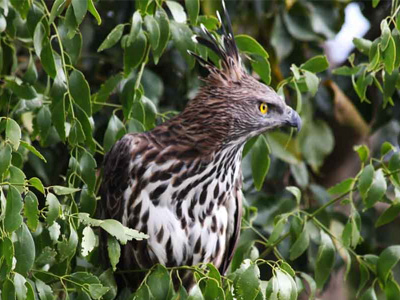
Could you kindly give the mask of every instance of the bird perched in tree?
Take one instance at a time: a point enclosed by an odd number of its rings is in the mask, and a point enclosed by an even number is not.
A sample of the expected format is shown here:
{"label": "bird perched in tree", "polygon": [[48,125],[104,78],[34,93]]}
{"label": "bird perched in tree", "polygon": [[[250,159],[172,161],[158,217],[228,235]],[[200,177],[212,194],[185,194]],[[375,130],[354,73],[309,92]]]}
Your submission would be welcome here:
{"label": "bird perched in tree", "polygon": [[242,209],[242,180],[241,165],[243,145],[252,137],[285,125],[301,128],[300,116],[281,99],[273,89],[259,82],[244,70],[234,38],[228,14],[224,5],[224,13],[228,27],[222,26],[222,38],[220,42],[202,26],[206,38],[195,36],[196,41],[214,51],[221,60],[221,69],[191,52],[210,73],[196,96],[179,115],[147,132],[126,135],[116,143],[105,157],[102,188],[102,203],[103,217],[119,220],[126,226],[148,234],[148,240],[130,242],[123,248],[122,257],[124,268],[148,268],[158,263],[168,266],[193,265],[200,263],[213,263],[222,274],[227,270],[233,256],[240,232]]}

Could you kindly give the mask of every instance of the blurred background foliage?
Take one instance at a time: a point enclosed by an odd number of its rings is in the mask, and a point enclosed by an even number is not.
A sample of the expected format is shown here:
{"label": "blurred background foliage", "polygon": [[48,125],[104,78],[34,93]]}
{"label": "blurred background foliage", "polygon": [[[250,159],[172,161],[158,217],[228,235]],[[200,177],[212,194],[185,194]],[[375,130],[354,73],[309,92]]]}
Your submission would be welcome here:
{"label": "blurred background foliage", "polygon": [[[399,105],[400,27],[397,1],[285,1],[229,0],[227,4],[240,50],[247,58],[244,62],[249,72],[279,92],[302,116],[304,127],[300,133],[280,130],[252,140],[246,145],[243,163],[245,210],[241,240],[230,270],[223,282],[213,266],[195,267],[199,285],[191,291],[191,299],[308,299],[317,296],[322,299],[353,299],[362,295],[362,299],[399,299],[398,270],[394,267],[400,258],[398,227],[400,207]],[[117,291],[113,270],[119,261],[120,243],[147,237],[113,222],[96,220],[100,167],[104,154],[123,133],[147,131],[182,110],[202,83],[199,77],[208,73],[187,54],[188,49],[214,61],[216,55],[193,43],[191,35],[200,33],[199,24],[203,24],[212,32],[220,27],[214,11],[221,10],[221,2],[212,0],[163,1],[159,0],[117,1],[103,0],[0,0],[0,200],[0,282],[2,299],[163,299],[186,299],[187,293],[182,287],[177,294],[173,291],[167,269],[157,266],[135,294],[127,289]],[[369,28],[352,40],[351,32],[341,33],[348,39],[336,39],[345,22],[351,22],[350,8],[360,13],[354,27],[361,26],[363,15]],[[109,232],[108,251],[112,268],[101,267],[98,251],[98,226]]]}

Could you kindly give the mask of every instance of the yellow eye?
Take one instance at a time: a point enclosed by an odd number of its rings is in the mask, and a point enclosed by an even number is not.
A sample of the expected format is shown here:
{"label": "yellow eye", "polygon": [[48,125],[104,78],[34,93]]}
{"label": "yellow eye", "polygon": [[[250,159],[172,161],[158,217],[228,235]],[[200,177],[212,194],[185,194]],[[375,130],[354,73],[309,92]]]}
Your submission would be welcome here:
{"label": "yellow eye", "polygon": [[259,107],[259,109],[262,115],[263,113],[263,115],[266,114],[268,112],[268,108],[267,104],[263,103],[261,103]]}

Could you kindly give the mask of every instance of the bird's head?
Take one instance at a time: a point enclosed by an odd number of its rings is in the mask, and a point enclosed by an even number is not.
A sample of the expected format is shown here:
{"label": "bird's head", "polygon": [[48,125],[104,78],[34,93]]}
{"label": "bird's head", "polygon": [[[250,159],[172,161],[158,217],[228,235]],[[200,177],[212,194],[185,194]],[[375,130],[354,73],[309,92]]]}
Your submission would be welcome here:
{"label": "bird's head", "polygon": [[301,129],[301,119],[296,111],[286,104],[284,100],[270,87],[260,82],[246,72],[241,63],[241,59],[232,32],[229,16],[223,2],[224,13],[228,27],[224,27],[221,17],[218,15],[222,28],[221,42],[202,25],[202,30],[206,37],[195,36],[194,41],[210,49],[219,56],[221,63],[221,68],[206,60],[194,53],[190,52],[200,63],[209,70],[210,74],[204,79],[205,83],[194,100],[188,106],[186,110],[191,115],[195,115],[202,120],[202,125],[210,125],[209,128],[218,129],[218,134],[225,135],[229,141],[244,142],[253,137],[266,131],[287,125]]}

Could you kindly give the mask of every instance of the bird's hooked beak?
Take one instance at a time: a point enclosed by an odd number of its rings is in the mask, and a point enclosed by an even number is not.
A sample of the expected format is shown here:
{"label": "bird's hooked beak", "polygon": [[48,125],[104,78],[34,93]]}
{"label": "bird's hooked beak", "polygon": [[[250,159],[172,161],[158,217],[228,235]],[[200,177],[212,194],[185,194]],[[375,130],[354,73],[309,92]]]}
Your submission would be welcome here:
{"label": "bird's hooked beak", "polygon": [[290,107],[287,107],[286,110],[285,115],[286,113],[285,123],[290,126],[292,127],[296,127],[297,131],[300,131],[302,126],[302,121],[299,115],[295,110]]}

